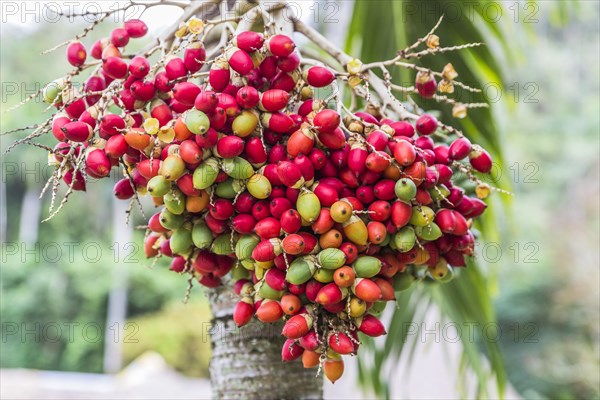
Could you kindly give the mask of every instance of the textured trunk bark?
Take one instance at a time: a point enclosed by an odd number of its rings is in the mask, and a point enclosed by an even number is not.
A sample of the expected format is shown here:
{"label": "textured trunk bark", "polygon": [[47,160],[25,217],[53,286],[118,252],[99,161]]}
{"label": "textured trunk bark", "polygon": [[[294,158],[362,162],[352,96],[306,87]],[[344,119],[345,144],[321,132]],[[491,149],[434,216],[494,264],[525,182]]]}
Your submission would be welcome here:
{"label": "textured trunk bark", "polygon": [[299,360],[287,363],[281,362],[281,349],[285,339],[281,335],[282,324],[264,324],[257,321],[238,329],[232,319],[233,310],[238,298],[229,287],[221,287],[211,292],[209,296],[213,313],[213,325],[211,333],[212,345],[212,356],[210,368],[213,398],[222,399],[322,399],[322,376],[316,377],[316,369],[304,369]]}

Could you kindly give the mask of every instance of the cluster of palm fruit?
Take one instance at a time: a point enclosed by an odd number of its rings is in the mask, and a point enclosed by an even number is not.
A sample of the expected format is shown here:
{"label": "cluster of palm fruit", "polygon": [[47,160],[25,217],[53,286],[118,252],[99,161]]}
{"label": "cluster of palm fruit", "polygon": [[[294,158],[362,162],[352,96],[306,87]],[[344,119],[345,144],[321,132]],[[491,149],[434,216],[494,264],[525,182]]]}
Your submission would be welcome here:
{"label": "cluster of palm fruit", "polygon": [[[64,111],[55,116],[51,130],[59,142],[52,154],[65,182],[76,190],[85,190],[86,177],[108,177],[112,167],[122,166],[127,176],[115,185],[114,193],[121,200],[148,193],[160,210],[149,219],[145,247],[147,257],[172,256],[171,270],[192,275],[207,288],[231,283],[241,299],[235,308],[234,321],[241,327],[255,318],[267,324],[284,319],[282,358],[287,362],[300,358],[306,368],[321,366],[332,383],[344,373],[342,355],[357,353],[360,344],[358,332],[375,337],[386,333],[377,316],[388,301],[395,300],[395,291],[406,289],[417,279],[426,278],[444,282],[452,279],[454,268],[464,266],[475,245],[470,223],[486,209],[485,203],[456,185],[453,179],[461,170],[489,172],[493,163],[487,152],[460,135],[453,142],[433,141],[439,126],[435,116],[424,113],[414,120],[394,120],[366,112],[342,115],[314,95],[314,88],[327,88],[339,77],[326,66],[313,65],[305,68],[292,38],[284,35],[269,36],[250,31],[233,36],[220,56],[207,62],[205,49],[199,41],[189,43],[180,58],[174,55],[155,69],[145,56],[121,57],[129,39],[143,36],[148,31],[143,21],[130,21],[91,47],[91,56],[102,61],[100,67],[87,79],[83,96],[64,89],[64,81],[56,81],[44,91],[44,98]],[[82,43],[73,42],[66,51],[69,63],[82,67],[88,54]],[[435,90],[435,80],[418,78],[415,86],[427,97]],[[110,87],[119,89],[108,99],[99,93]]]}

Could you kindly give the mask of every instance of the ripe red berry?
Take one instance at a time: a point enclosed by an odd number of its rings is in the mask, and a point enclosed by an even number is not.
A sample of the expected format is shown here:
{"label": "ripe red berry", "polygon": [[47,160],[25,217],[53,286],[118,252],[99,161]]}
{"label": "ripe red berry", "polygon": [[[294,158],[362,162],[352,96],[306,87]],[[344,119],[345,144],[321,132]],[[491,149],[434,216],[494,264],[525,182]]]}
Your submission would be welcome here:
{"label": "ripe red berry", "polygon": [[102,68],[105,73],[109,76],[114,79],[123,79],[127,75],[128,69],[128,65],[123,59],[113,56],[107,58],[103,59]]}
{"label": "ripe red berry", "polygon": [[437,88],[437,84],[434,75],[430,72],[423,71],[419,71],[416,77],[415,86],[419,94],[424,98],[431,98],[435,95]]}
{"label": "ripe red berry", "polygon": [[333,72],[329,69],[325,67],[317,66],[312,66],[304,73],[304,77],[308,84],[311,86],[319,88],[327,86],[331,84],[335,80],[335,76]]}
{"label": "ripe red berry", "polygon": [[270,52],[274,55],[280,57],[285,57],[290,55],[294,51],[295,47],[293,40],[289,37],[285,35],[275,35],[269,39],[268,44]]}
{"label": "ripe red berry", "polygon": [[70,64],[76,67],[78,67],[84,64],[87,56],[87,52],[83,44],[79,41],[71,42],[67,48],[67,59]]}
{"label": "ripe red berry", "polygon": [[110,39],[112,44],[116,47],[124,47],[128,44],[130,37],[130,36],[126,29],[120,28],[116,28],[118,29],[114,29],[111,33]]}
{"label": "ripe red berry", "polygon": [[148,61],[145,57],[139,56],[135,56],[131,61],[129,65],[129,71],[131,75],[138,79],[142,79],[149,73],[150,69],[150,65]]}
{"label": "ripe red berry", "polygon": [[139,38],[145,36],[148,30],[147,25],[142,21],[138,19],[133,19],[124,22],[124,28],[131,38]]}
{"label": "ripe red berry", "polygon": [[187,47],[184,53],[183,61],[185,66],[189,72],[193,73],[199,71],[202,67],[206,58],[206,52],[204,47],[201,42],[194,42]]}
{"label": "ripe red berry", "polygon": [[438,121],[433,115],[429,114],[423,114],[417,119],[416,124],[416,129],[419,134],[424,135],[429,135],[433,133],[437,129],[438,125]]}
{"label": "ripe red berry", "polygon": [[234,40],[234,45],[240,49],[248,53],[251,53],[261,48],[264,42],[264,38],[262,34],[257,32],[251,31],[246,31],[238,34]]}

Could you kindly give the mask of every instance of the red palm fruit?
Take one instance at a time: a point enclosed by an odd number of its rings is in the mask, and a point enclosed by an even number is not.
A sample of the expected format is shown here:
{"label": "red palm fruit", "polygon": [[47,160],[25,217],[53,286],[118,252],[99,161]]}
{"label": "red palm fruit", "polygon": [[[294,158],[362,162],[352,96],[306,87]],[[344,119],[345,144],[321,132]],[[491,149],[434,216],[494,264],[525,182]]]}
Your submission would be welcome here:
{"label": "red palm fruit", "polygon": [[174,87],[172,91],[175,99],[180,102],[186,105],[194,105],[196,98],[200,94],[201,90],[199,86],[193,83],[189,82],[178,82]]}
{"label": "red palm fruit", "polygon": [[150,141],[150,136],[144,132],[142,128],[134,128],[125,133],[124,137],[129,147],[136,150],[142,151],[149,145]]}
{"label": "red palm fruit", "polygon": [[110,137],[109,137],[106,143],[104,150],[107,156],[113,159],[118,159],[124,155],[127,152],[128,146],[123,135],[115,135]]}
{"label": "red palm fruit", "polygon": [[73,101],[66,106],[64,111],[66,112],[68,116],[74,119],[76,119],[80,117],[82,113],[86,110],[86,105],[85,100],[84,98],[80,98],[80,99]]}
{"label": "red palm fruit", "polygon": [[338,127],[338,128],[334,129],[332,133],[327,133],[319,132],[318,138],[323,145],[330,150],[334,150],[343,148],[346,144],[346,139],[342,129]]}
{"label": "red palm fruit", "polygon": [[439,252],[443,254],[451,250],[452,250],[454,244],[453,237],[454,236],[448,235],[444,235],[435,241],[435,245]]}
{"label": "red palm fruit", "polygon": [[293,339],[289,339],[284,342],[282,349],[282,360],[286,362],[295,360],[303,355],[304,349],[297,344]]}
{"label": "red palm fruit", "polygon": [[179,189],[187,196],[193,197],[197,197],[202,195],[202,193],[199,189],[195,189],[193,185],[193,179],[192,174],[186,173],[180,177],[176,182]]}
{"label": "red palm fruit", "polygon": [[277,74],[278,69],[277,65],[278,61],[277,57],[273,56],[267,56],[262,62],[259,67],[260,74],[267,79],[273,79]]}
{"label": "red palm fruit", "polygon": [[122,55],[118,48],[111,43],[107,42],[102,51],[101,59],[105,59],[109,57],[115,57],[120,58],[123,56]]}
{"label": "red palm fruit", "polygon": [[454,267],[462,267],[466,265],[465,259],[464,255],[460,252],[456,250],[452,250],[443,255],[443,257],[448,263],[449,264]]}
{"label": "red palm fruit", "polygon": [[395,182],[390,179],[382,179],[374,185],[374,191],[375,197],[381,200],[392,200],[396,198],[395,189]]}
{"label": "red palm fruit", "polygon": [[358,249],[354,243],[346,242],[340,246],[340,248],[341,249],[346,257],[346,264],[351,264],[355,261],[358,256]]}
{"label": "red palm fruit", "polygon": [[67,59],[70,64],[76,67],[78,67],[84,64],[87,56],[87,53],[84,45],[79,41],[74,41],[69,44],[67,48]]}
{"label": "red palm fruit", "polygon": [[202,150],[200,148],[195,142],[195,141],[191,139],[187,139],[180,143],[179,148],[179,154],[185,163],[192,164],[197,164],[202,160],[203,156]]}
{"label": "red palm fruit", "polygon": [[243,297],[236,305],[234,309],[233,315],[233,319],[237,326],[240,327],[245,325],[250,322],[255,312],[254,307],[252,303],[252,299],[248,297]]}
{"label": "red palm fruit", "polygon": [[234,207],[237,212],[240,213],[249,213],[252,211],[252,207],[255,201],[254,197],[247,192],[243,192],[245,193],[240,194],[237,199],[234,203]]}
{"label": "red palm fruit", "polygon": [[365,278],[357,278],[352,286],[352,290],[355,295],[359,298],[367,302],[374,302],[380,300],[382,295],[381,291],[377,285],[371,279]]}
{"label": "red palm fruit", "polygon": [[158,246],[155,246],[157,241],[160,236],[153,233],[150,233],[145,237],[144,242],[144,251],[146,258],[150,258],[154,257],[158,255]]}
{"label": "red palm fruit", "polygon": [[406,225],[409,221],[411,217],[412,212],[412,208],[410,204],[401,201],[397,201],[392,204],[391,211],[391,219],[394,226],[398,229]]}
{"label": "red palm fruit", "polygon": [[280,70],[286,72],[292,72],[300,66],[300,56],[298,52],[292,52],[289,56],[285,57],[279,57],[277,64]]}
{"label": "red palm fruit", "polygon": [[321,169],[320,171],[320,175],[324,177],[334,177],[339,175],[339,171],[337,166],[328,158],[327,158],[324,165]]}
{"label": "red palm fruit", "polygon": [[102,66],[103,71],[110,77],[114,79],[123,79],[127,74],[128,70],[128,66],[126,62],[122,59],[114,56],[110,56],[110,57],[103,59]]}
{"label": "red palm fruit", "polygon": [[441,164],[446,165],[450,163],[450,151],[448,146],[444,145],[438,145],[440,146],[435,146],[433,150],[435,155],[435,163],[437,164]]}
{"label": "red palm fruit", "polygon": [[234,39],[233,42],[234,46],[236,46],[240,49],[248,53],[251,53],[259,49],[263,46],[264,41],[264,37],[261,33],[250,31],[240,32]]}
{"label": "red palm fruit", "polygon": [[367,205],[372,203],[375,199],[374,191],[372,186],[361,186],[356,189],[356,197],[360,200],[362,204]]}
{"label": "red palm fruit", "polygon": [[299,235],[303,237],[305,244],[303,252],[303,254],[311,254],[315,252],[315,250],[318,250],[318,241],[317,237],[307,232],[298,232]]}
{"label": "red palm fruit", "polygon": [[194,42],[187,46],[186,50],[184,52],[183,61],[186,68],[190,73],[194,73],[200,70],[204,64],[204,62],[206,59],[206,52],[204,47],[201,42]]}
{"label": "red palm fruit", "polygon": [[147,25],[142,21],[138,19],[132,19],[124,22],[124,29],[126,30],[130,37],[135,38],[139,38],[145,36],[148,30]]}
{"label": "red palm fruit", "polygon": [[391,158],[388,154],[382,151],[377,151],[369,154],[365,162],[366,167],[371,171],[376,172],[383,172],[389,167]]}
{"label": "red palm fruit", "polygon": [[334,188],[338,193],[342,191],[345,187],[344,183],[340,180],[336,178],[332,177],[324,177],[319,180],[319,182],[330,186]]}
{"label": "red palm fruit", "polygon": [[344,363],[342,359],[338,360],[328,359],[323,362],[323,370],[324,374],[330,382],[334,383],[343,375],[344,369]]}
{"label": "red palm fruit", "polygon": [[54,136],[59,142],[67,141],[63,131],[61,129],[72,120],[64,114],[58,114],[53,118],[51,130]]}
{"label": "red palm fruit", "polygon": [[330,231],[333,227],[335,223],[331,217],[330,210],[326,208],[321,208],[320,213],[315,222],[311,226],[313,232],[320,235]]}
{"label": "red palm fruit", "polygon": [[330,158],[333,163],[338,167],[343,167],[347,165],[347,162],[350,150],[350,146],[344,144],[343,148],[330,152]]}
{"label": "red palm fruit", "polygon": [[426,166],[424,162],[417,161],[412,164],[404,169],[403,172],[404,175],[412,180],[417,186],[421,184],[424,179],[426,175]]}
{"label": "red palm fruit", "polygon": [[382,243],[385,239],[387,235],[387,231],[386,227],[383,223],[376,221],[372,221],[367,224],[367,227],[369,242],[376,244]]}
{"label": "red palm fruit", "polygon": [[177,57],[174,57],[167,62],[165,66],[165,71],[168,78],[171,81],[184,77],[188,73],[184,63],[182,59]]}
{"label": "red palm fruit", "polygon": [[465,137],[461,137],[453,141],[449,148],[449,157],[453,160],[461,160],[468,156],[471,151],[472,146],[469,140]]}
{"label": "red palm fruit", "polygon": [[299,231],[301,227],[301,216],[297,211],[293,209],[289,209],[282,214],[280,218],[280,222],[281,228],[285,233],[291,234],[295,233]]}
{"label": "red palm fruit", "polygon": [[476,218],[482,214],[485,210],[487,208],[487,204],[483,201],[477,198],[473,198],[471,199],[473,207],[471,211],[464,217],[472,218]]}
{"label": "red palm fruit", "polygon": [[252,209],[252,213],[255,219],[259,221],[267,218],[271,216],[270,213],[268,201],[264,200],[260,200],[262,201],[258,201],[253,205]]}
{"label": "red palm fruit", "polygon": [[304,249],[304,241],[301,235],[296,234],[292,234],[285,237],[282,241],[283,251],[288,254],[295,255],[301,254]]}
{"label": "red palm fruit", "polygon": [[359,331],[371,337],[377,337],[386,334],[385,328],[381,321],[371,314],[367,314],[361,318],[358,327]]}
{"label": "red palm fruit", "polygon": [[380,125],[380,121],[372,115],[366,112],[359,112],[361,111],[354,113],[355,116],[361,119],[361,120],[370,124]]}
{"label": "red palm fruit", "polygon": [[394,150],[394,157],[397,162],[402,166],[408,166],[412,164],[415,160],[417,155],[415,148],[412,144],[405,140],[401,140],[396,143]]}
{"label": "red palm fruit", "polygon": [[73,190],[80,191],[86,191],[86,182],[83,174],[79,170],[75,175],[75,179],[73,175],[73,171],[72,169],[63,174],[63,179],[66,184],[70,186],[72,185]]}
{"label": "red palm fruit", "polygon": [[116,47],[124,47],[129,43],[130,37],[130,36],[126,29],[120,28],[116,28],[111,32],[110,39],[112,44]]}
{"label": "red palm fruit", "polygon": [[454,210],[446,209],[442,209],[437,212],[435,219],[435,222],[440,228],[442,232],[455,235],[465,235],[468,231],[468,225],[466,219],[458,212]]}
{"label": "red palm fruit", "polygon": [[321,288],[325,285],[315,280],[310,280],[306,283],[306,287],[305,292],[306,296],[309,301],[314,303],[316,301],[316,297]]}
{"label": "red palm fruit", "polygon": [[139,171],[137,165],[133,170],[131,174],[132,179],[136,186],[137,187],[146,187],[147,183],[148,183],[149,179],[141,175]]}
{"label": "red palm fruit", "polygon": [[157,159],[146,159],[139,162],[136,166],[136,168],[143,177],[147,179],[150,179],[158,174],[160,167],[162,162]]}
{"label": "red palm fruit", "polygon": [[268,285],[268,286],[277,291],[282,291],[286,289],[285,272],[276,268],[270,268],[265,274],[265,281]]}
{"label": "red palm fruit", "polygon": [[169,104],[170,108],[176,113],[177,113],[181,114],[190,109],[194,106],[192,105],[187,105],[182,103],[175,99],[171,99],[170,103]]}
{"label": "red palm fruit", "polygon": [[434,164],[433,167],[436,170],[438,174],[438,183],[441,184],[445,184],[449,182],[452,177],[453,173],[452,169],[448,166],[443,164]]}
{"label": "red palm fruit", "polygon": [[86,97],[85,99],[88,106],[91,106],[97,103],[101,96],[99,95],[88,95],[89,92],[95,92],[104,90],[106,87],[106,83],[103,77],[96,75],[92,75],[87,79],[85,84],[84,89],[86,93]]}
{"label": "red palm fruit", "polygon": [[250,163],[258,165],[262,164],[266,162],[268,156],[264,145],[259,137],[253,137],[246,139],[245,146],[245,157]]}
{"label": "red palm fruit", "polygon": [[263,124],[263,126],[275,132],[280,133],[286,133],[290,131],[294,124],[294,122],[290,116],[281,112],[277,112],[273,113],[263,113],[261,116],[261,121]]}
{"label": "red palm fruit", "polygon": [[347,165],[350,170],[357,175],[361,173],[366,169],[366,164],[365,164],[368,154],[366,147],[362,144],[356,143],[352,145],[348,155]]}
{"label": "red palm fruit", "polygon": [[431,98],[435,95],[437,88],[437,84],[434,76],[431,72],[427,71],[419,71],[416,76],[415,86],[420,96],[424,98]]}
{"label": "red palm fruit", "polygon": [[92,137],[93,133],[93,130],[91,126],[83,122],[77,121],[69,122],[62,126],[60,129],[64,135],[67,139],[76,142],[84,142]]}
{"label": "red palm fruit", "polygon": [[423,149],[419,154],[419,155],[424,162],[425,160],[426,165],[430,166],[434,164],[435,162],[435,154],[433,150],[431,149]]}
{"label": "red palm fruit", "polygon": [[308,155],[308,157],[312,163],[314,167],[315,170],[319,171],[322,169],[326,162],[327,158],[327,156],[323,150],[317,148],[313,148]]}
{"label": "red palm fruit", "polygon": [[428,190],[421,187],[419,187],[415,196],[415,202],[421,205],[428,205],[433,203],[433,200]]}
{"label": "red palm fruit", "polygon": [[343,298],[347,295],[347,291],[343,292],[337,284],[333,283],[329,283],[322,287],[318,292],[315,299],[316,302],[322,305],[330,305],[335,304],[341,302]]}
{"label": "red palm fruit", "polygon": [[388,125],[394,130],[394,136],[397,136],[410,138],[414,136],[415,130],[413,126],[413,125],[406,121],[396,121],[398,122],[393,122]]}
{"label": "red palm fruit", "polygon": [[243,76],[248,74],[254,67],[252,59],[247,52],[235,47],[231,47],[226,53],[226,58],[228,62],[230,67],[236,72]]}
{"label": "red palm fruit", "polygon": [[302,185],[304,181],[300,167],[289,161],[281,161],[277,166],[277,175],[282,183],[283,184],[289,187],[294,187],[298,185]]}
{"label": "red palm fruit", "polygon": [[352,268],[348,266],[344,266],[337,269],[334,273],[334,281],[337,286],[347,288],[351,287],[353,285],[356,278],[356,274]]}
{"label": "red palm fruit", "polygon": [[392,207],[389,202],[381,200],[377,200],[371,204],[368,208],[369,214],[369,218],[374,221],[382,222],[387,221],[390,217],[392,213]]}
{"label": "red palm fruit", "polygon": [[113,192],[115,196],[119,199],[123,200],[130,199],[134,194],[134,190],[130,181],[126,178],[125,178],[118,181],[113,188]]}
{"label": "red palm fruit", "polygon": [[159,124],[161,127],[164,126],[173,119],[173,115],[171,110],[167,104],[163,101],[157,99],[152,102],[150,106],[151,110],[151,116],[159,120]]}
{"label": "red palm fruit", "polygon": [[319,346],[320,342],[315,331],[311,329],[308,333],[299,338],[298,344],[303,348],[306,350],[312,351],[316,350]]}
{"label": "red palm fruit", "polygon": [[215,92],[211,91],[201,91],[197,96],[194,102],[194,107],[197,109],[206,113],[213,113],[216,109],[218,105],[219,100]]}
{"label": "red palm fruit", "polygon": [[436,185],[438,183],[439,179],[439,174],[437,170],[437,169],[430,167],[426,167],[426,175],[424,180],[422,184],[422,188],[429,189]]}
{"label": "red palm fruit", "polygon": [[316,114],[313,120],[313,125],[317,128],[320,133],[332,133],[335,129],[339,127],[341,120],[340,116],[335,110],[326,109],[321,111]]}
{"label": "red palm fruit", "polygon": [[297,314],[302,306],[300,298],[296,295],[292,294],[287,294],[282,297],[280,301],[281,307],[283,311],[286,315],[293,315]]}
{"label": "red palm fruit", "polygon": [[[279,255],[274,259],[274,264],[276,268],[283,271],[287,271],[287,265],[295,258],[284,253],[283,253]],[[299,295],[304,293],[304,284],[296,286],[288,283],[288,290],[294,294]],[[287,259],[287,264],[285,263]]]}
{"label": "red palm fruit", "polygon": [[232,218],[231,224],[233,229],[237,232],[241,234],[247,234],[252,233],[256,222],[255,218],[250,214],[239,214]]}
{"label": "red palm fruit", "polygon": [[211,231],[212,232],[217,235],[223,233],[227,230],[228,226],[228,225],[227,221],[219,220],[215,219],[212,215],[208,214],[205,214],[205,220],[206,224]]}
{"label": "red palm fruit", "polygon": [[245,109],[249,109],[254,108],[258,104],[260,99],[260,95],[257,89],[251,86],[245,86],[238,90],[236,94],[236,98],[237,104],[241,107]]}
{"label": "red palm fruit", "polygon": [[472,167],[477,171],[483,173],[489,173],[492,168],[492,159],[489,153],[485,150],[479,146],[474,146],[469,155],[469,161]]}
{"label": "red palm fruit", "polygon": [[214,271],[218,268],[216,256],[214,254],[204,250],[203,250],[198,253],[196,258],[193,262],[193,266],[196,271],[202,274],[210,273]]}
{"label": "red palm fruit", "polygon": [[317,88],[321,88],[330,85],[335,79],[335,74],[328,68],[320,66],[313,66],[304,72],[304,78],[309,85]]}
{"label": "red palm fruit", "polygon": [[138,80],[131,85],[130,90],[136,100],[144,101],[145,102],[151,100],[154,96],[156,91],[153,83],[149,81]]}
{"label": "red palm fruit", "polygon": [[299,154],[294,158],[293,163],[299,167],[302,173],[304,180],[308,182],[313,180],[315,175],[314,168],[310,160],[303,154]]}
{"label": "red palm fruit", "polygon": [[280,219],[284,213],[288,210],[293,208],[291,201],[284,197],[279,197],[272,199],[269,205],[269,209],[272,216],[278,219]]}
{"label": "red palm fruit", "polygon": [[299,339],[306,335],[312,327],[313,319],[309,314],[303,313],[294,316],[289,319],[285,324],[282,330],[282,335],[289,339]]}
{"label": "red palm fruit", "polygon": [[287,92],[291,92],[295,88],[297,80],[297,75],[292,73],[288,73],[281,71],[271,80],[270,88],[273,89],[283,90]]}
{"label": "red palm fruit", "polygon": [[230,76],[229,65],[225,62],[214,62],[211,66],[209,73],[209,82],[212,88],[216,92],[221,92],[226,89],[230,82]]}
{"label": "red palm fruit", "polygon": [[339,200],[338,194],[334,187],[326,184],[321,183],[317,183],[313,190],[315,194],[319,199],[321,206],[330,207],[334,203]]}
{"label": "red palm fruit", "polygon": [[438,125],[438,121],[433,115],[429,114],[423,114],[417,119],[416,124],[416,128],[417,132],[421,135],[429,135],[433,133],[437,129]]}
{"label": "red palm fruit", "polygon": [[261,321],[266,323],[270,323],[278,321],[283,315],[282,310],[278,302],[272,300],[264,299],[261,304],[256,311],[256,317]]}
{"label": "red palm fruit", "polygon": [[209,212],[212,217],[218,220],[223,220],[221,221],[228,220],[234,213],[234,209],[233,205],[230,200],[224,199],[215,199],[213,204],[209,206]]}
{"label": "red palm fruit", "polygon": [[176,272],[181,273],[185,270],[186,266],[186,259],[181,256],[177,256],[172,259],[169,270]]}
{"label": "red palm fruit", "polygon": [[98,40],[92,45],[92,46],[90,50],[90,55],[94,58],[98,60],[102,59],[102,52],[105,46],[109,43],[109,39],[107,38],[103,38]]}
{"label": "red palm fruit", "polygon": [[388,280],[381,278],[375,278],[374,281],[377,284],[381,291],[382,295],[382,300],[385,301],[391,301],[395,300],[395,293],[394,289],[392,285]]}
{"label": "red palm fruit", "polygon": [[164,233],[168,231],[167,229],[163,227],[160,223],[160,212],[157,212],[151,216],[148,222],[148,228],[152,231],[158,233]]}
{"label": "red palm fruit", "polygon": [[107,176],[110,172],[111,167],[111,163],[104,150],[100,149],[96,149],[87,153],[86,160],[86,171],[92,175],[97,178],[101,178]]}
{"label": "red palm fruit", "polygon": [[270,238],[272,239],[262,241],[253,249],[252,253],[252,257],[255,261],[262,262],[270,261],[274,260],[276,256],[282,253],[281,241],[277,238]]}
{"label": "red palm fruit", "polygon": [[162,92],[166,93],[173,89],[174,83],[171,83],[170,80],[165,71],[160,71],[155,77],[154,82],[156,89]]}
{"label": "red palm fruit", "polygon": [[[305,290],[306,284],[296,285],[292,284],[288,284],[288,291],[293,294],[299,296],[305,293]],[[276,259],[276,266],[280,269],[285,270],[287,267],[284,261],[282,261],[279,265],[277,262],[279,259],[283,260],[284,255],[281,255]],[[281,269],[279,266],[280,264],[282,267]]]}
{"label": "red palm fruit", "polygon": [[464,253],[470,253],[471,256],[474,246],[474,238],[473,234],[469,231],[466,235],[458,236],[452,236],[451,239],[452,240],[454,249],[455,249]]}
{"label": "red palm fruit", "polygon": [[269,112],[273,112],[281,110],[286,107],[289,99],[289,93],[280,89],[271,89],[266,91],[260,96],[260,100],[259,105],[262,109]]}
{"label": "red palm fruit", "polygon": [[280,236],[281,226],[280,221],[272,217],[268,217],[261,220],[259,220],[255,227],[255,231],[258,236],[263,240],[274,238]]}
{"label": "red palm fruit", "polygon": [[286,57],[290,55],[294,50],[296,46],[292,39],[285,35],[273,35],[268,41],[268,47],[270,52],[274,55],[278,57]]}
{"label": "red palm fruit", "polygon": [[330,334],[328,342],[331,349],[341,355],[350,354],[354,352],[354,345],[352,341],[345,333],[341,332],[336,332]]}
{"label": "red palm fruit", "polygon": [[213,274],[206,274],[208,275],[203,275],[201,279],[198,280],[199,283],[209,288],[215,288],[221,285],[221,279]]}
{"label": "red palm fruit", "polygon": [[387,147],[388,143],[389,136],[382,131],[378,130],[371,132],[367,138],[367,142],[377,151],[383,151]]}
{"label": "red palm fruit", "polygon": [[244,150],[244,140],[239,137],[231,135],[232,136],[225,136],[218,140],[216,148],[218,155],[224,158],[231,158],[239,156]]}
{"label": "red palm fruit", "polygon": [[[89,110],[85,110],[80,116],[78,119],[79,121],[84,122],[91,126],[93,130],[94,129],[96,125],[96,118],[92,116],[92,115]],[[92,110],[93,113],[96,110]]]}

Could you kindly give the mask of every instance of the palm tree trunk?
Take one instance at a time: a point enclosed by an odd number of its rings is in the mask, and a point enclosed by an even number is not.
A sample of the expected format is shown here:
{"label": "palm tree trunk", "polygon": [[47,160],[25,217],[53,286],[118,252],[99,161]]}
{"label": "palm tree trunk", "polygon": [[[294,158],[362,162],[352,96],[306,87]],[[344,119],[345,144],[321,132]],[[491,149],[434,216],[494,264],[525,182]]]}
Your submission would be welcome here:
{"label": "palm tree trunk", "polygon": [[212,346],[212,355],[210,368],[213,398],[222,399],[322,399],[322,376],[316,377],[316,369],[304,369],[299,360],[285,363],[281,361],[281,350],[284,340],[281,334],[282,324],[264,324],[256,321],[237,329],[232,318],[233,310],[238,298],[229,287],[221,287],[213,291],[209,296],[213,314],[213,324],[211,332]]}

